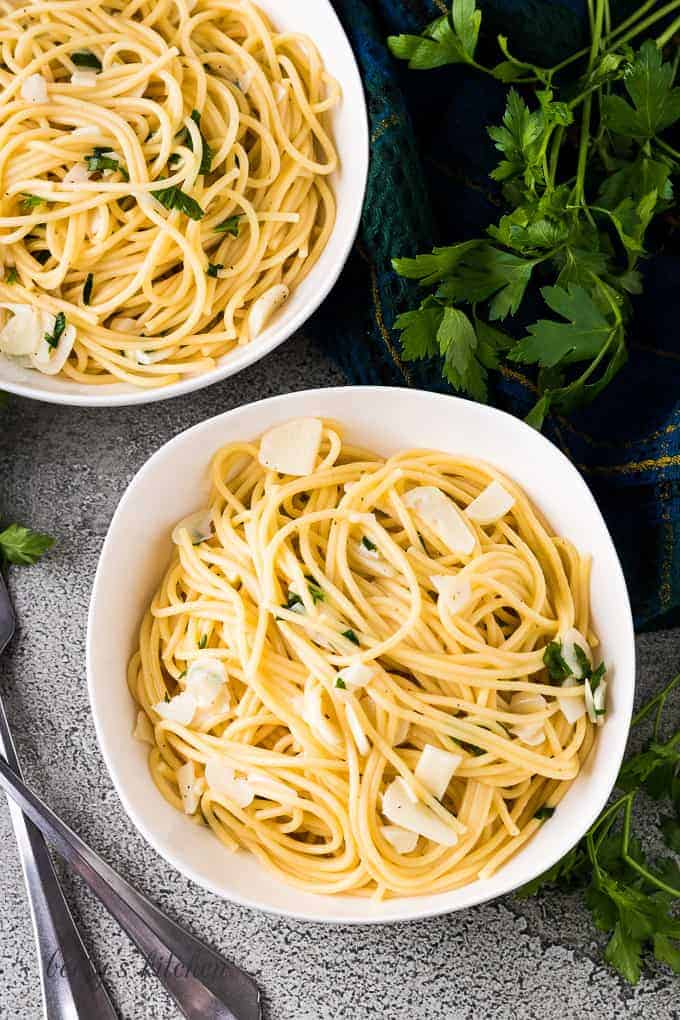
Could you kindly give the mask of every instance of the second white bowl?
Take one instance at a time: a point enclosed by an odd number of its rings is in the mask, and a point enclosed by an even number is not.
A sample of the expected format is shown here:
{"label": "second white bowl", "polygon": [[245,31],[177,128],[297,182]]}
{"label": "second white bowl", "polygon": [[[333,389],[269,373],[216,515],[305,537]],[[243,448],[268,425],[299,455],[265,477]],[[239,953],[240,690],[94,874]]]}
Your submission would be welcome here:
{"label": "second white bowl", "polygon": [[[633,702],[635,668],[633,627],[628,596],[619,561],[604,521],[587,486],[573,465],[542,435],[504,412],[456,398],[418,391],[373,387],[350,387],[293,393],[238,408],[202,423],[176,437],[159,450],[136,475],[117,509],[103,548],[91,600],[87,646],[88,679],[92,709],[102,752],[126,811],[145,838],[173,867],[228,900],[293,917],[337,923],[374,923],[419,918],[468,907],[509,892],[545,871],[573,846],[599,814],[613,786],[625,748]],[[273,425],[298,416],[321,416],[342,422],[347,440],[385,455],[415,447],[436,449],[490,461],[518,482],[546,516],[553,529],[593,556],[591,595],[594,624],[610,679],[607,722],[598,733],[592,754],[556,812],[523,849],[491,878],[442,894],[377,902],[364,898],[316,896],[285,886],[248,853],[229,854],[209,830],[196,826],[167,803],[155,787],[148,770],[145,747],[131,737],[137,712],[126,686],[126,666],[137,645],[138,626],[171,556],[170,533],[174,523],[206,502],[209,490],[208,465],[212,456],[224,443],[252,439]]]}

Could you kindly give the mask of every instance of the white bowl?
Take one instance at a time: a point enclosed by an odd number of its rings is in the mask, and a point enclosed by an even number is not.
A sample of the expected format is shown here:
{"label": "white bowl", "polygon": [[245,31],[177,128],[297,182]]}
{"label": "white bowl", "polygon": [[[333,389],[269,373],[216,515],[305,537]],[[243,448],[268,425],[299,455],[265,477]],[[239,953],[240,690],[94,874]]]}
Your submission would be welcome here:
{"label": "white bowl", "polygon": [[[520,421],[498,410],[449,396],[411,390],[376,387],[347,387],[299,392],[257,402],[209,419],[174,438],[153,455],[134,478],[115,513],[101,555],[91,599],[87,645],[87,663],[91,703],[101,749],[124,807],[144,837],[167,861],[199,884],[232,901],[292,917],[326,922],[373,923],[420,918],[468,907],[509,892],[546,870],[574,845],[600,812],[613,786],[623,755],[631,717],[635,675],[633,626],[627,590],[616,551],[592,495],[574,466],[544,437]],[[198,827],[168,804],[156,789],[148,771],[144,746],[131,737],[137,712],[126,686],[126,666],[136,647],[139,623],[171,557],[170,531],[177,520],[200,507],[209,493],[208,466],[211,455],[225,443],[255,438],[273,424],[309,414],[342,421],[349,441],[385,454],[413,447],[434,448],[490,461],[518,482],[544,513],[556,531],[593,556],[592,612],[611,680],[606,724],[598,732],[593,753],[554,815],[515,857],[490,878],[447,893],[375,902],[364,898],[319,896],[288,887],[245,851],[232,856],[209,830]]]}
{"label": "white bowl", "polygon": [[293,290],[290,298],[256,340],[223,356],[212,371],[196,376],[189,376],[169,386],[148,390],[121,383],[103,386],[81,384],[18,367],[0,355],[0,390],[52,403],[85,406],[117,406],[155,402],[201,389],[238,372],[263,357],[295,333],[317,309],[333,287],[348,257],[358,229],[366,186],[369,156],[368,120],[360,74],[348,40],[329,0],[254,0],[279,30],[304,32],[314,40],[329,72],[340,82],[342,99],[332,118],[334,137],[340,160],[340,171],[330,178],[337,202],[337,219],[329,241],[318,262],[304,281]]}

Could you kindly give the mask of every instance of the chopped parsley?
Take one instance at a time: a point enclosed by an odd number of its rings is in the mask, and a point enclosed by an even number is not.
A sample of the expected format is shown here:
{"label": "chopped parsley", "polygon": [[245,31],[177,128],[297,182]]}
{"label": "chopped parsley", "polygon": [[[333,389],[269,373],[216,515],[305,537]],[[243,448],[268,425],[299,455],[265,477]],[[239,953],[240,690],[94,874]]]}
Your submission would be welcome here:
{"label": "chopped parsley", "polygon": [[55,318],[55,323],[53,331],[51,334],[46,332],[43,337],[45,341],[52,350],[56,349],[65,330],[66,326],[66,318],[64,312],[59,312]]}
{"label": "chopped parsley", "polygon": [[297,605],[304,606],[303,600],[297,593],[289,591],[287,601],[284,608],[291,610]]}
{"label": "chopped parsley", "polygon": [[43,204],[46,200],[39,196],[33,195],[34,194],[22,193],[22,205],[27,211]]}
{"label": "chopped parsley", "polygon": [[205,649],[207,645],[207,639],[208,641],[207,635],[204,634],[201,638],[198,643],[198,649],[201,650]]}
{"label": "chopped parsley", "polygon": [[220,270],[224,269],[224,264],[215,263],[215,264],[209,263],[206,271],[208,276],[213,278],[217,278]]}
{"label": "chopped parsley", "polygon": [[319,602],[325,600],[325,593],[314,581],[311,577],[307,576],[306,578],[308,585],[308,589],[312,597],[313,603],[315,605]]}
{"label": "chopped parsley", "polygon": [[340,677],[337,677],[335,683],[335,687],[339,689],[345,690],[346,688],[346,684],[344,680]]}
{"label": "chopped parsley", "polygon": [[349,629],[341,633],[343,637],[344,637],[356,645],[359,645],[359,639],[356,634],[352,629]]}
{"label": "chopped parsley", "polygon": [[214,228],[216,233],[227,233],[235,237],[238,237],[240,232],[240,222],[243,217],[242,214],[237,214],[226,219],[220,223]]}
{"label": "chopped parsley", "polygon": [[71,61],[78,67],[92,68],[98,71],[102,71],[102,64],[98,57],[90,51],[78,51],[71,54]]}
{"label": "chopped parsley", "polygon": [[547,669],[551,680],[557,682],[563,681],[571,675],[571,671],[562,654],[562,645],[558,642],[550,642],[545,649],[543,657],[543,662]]}
{"label": "chopped parsley", "polygon": [[[201,116],[198,110],[194,109],[191,114],[191,118],[198,128],[202,145],[202,154],[199,172],[204,175],[210,173],[214,152],[208,144],[202,131],[200,126]],[[189,149],[193,151],[193,144],[190,136],[187,132],[187,145]]]}
{"label": "chopped parsley", "polygon": [[88,272],[83,289],[83,303],[89,306],[91,298],[93,286],[93,274]]}
{"label": "chopped parsley", "polygon": [[371,551],[375,551],[377,548],[376,544],[371,541],[366,535],[362,539],[362,544],[367,550]]}
{"label": "chopped parsley", "polygon": [[85,161],[90,172],[100,172],[105,170],[116,171],[120,170],[123,172],[118,159],[112,156],[104,154],[110,151],[104,147],[94,147],[92,154],[85,157]]}
{"label": "chopped parsley", "polygon": [[550,818],[554,815],[556,809],[547,805],[543,805],[536,811],[533,817],[539,820],[544,820]]}
{"label": "chopped parsley", "polygon": [[7,273],[6,280],[7,284],[13,284],[17,282],[19,278],[17,271],[15,267],[10,267]]}
{"label": "chopped parsley", "polygon": [[196,200],[176,186],[170,186],[151,193],[164,207],[170,210],[177,210],[183,213],[193,220],[198,220],[202,219],[204,215],[204,211]]}

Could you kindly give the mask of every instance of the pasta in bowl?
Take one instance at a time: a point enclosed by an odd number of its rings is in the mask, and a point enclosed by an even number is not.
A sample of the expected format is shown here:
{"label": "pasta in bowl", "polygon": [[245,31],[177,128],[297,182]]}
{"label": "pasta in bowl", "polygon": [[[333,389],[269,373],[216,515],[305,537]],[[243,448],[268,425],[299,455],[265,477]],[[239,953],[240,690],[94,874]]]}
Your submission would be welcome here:
{"label": "pasta in bowl", "polygon": [[322,0],[309,15],[301,0],[285,5],[247,0],[197,0],[190,4],[121,4],[114,0],[96,0],[87,10],[66,0],[51,5],[35,2],[0,12],[5,58],[0,80],[3,199],[0,205],[0,380],[5,388],[58,401],[80,403],[133,403],[184,392],[240,369],[285,337],[311,313],[331,287],[354,239],[368,166],[363,97],[351,51],[330,6]]}
{"label": "pasta in bowl", "polygon": [[171,803],[209,825],[228,848],[248,847],[286,880],[310,892],[400,895],[453,889],[471,879],[488,877],[525,842],[552,812],[578,773],[605,712],[604,666],[593,669],[588,563],[569,542],[552,535],[522,491],[484,463],[432,451],[407,450],[386,459],[343,442],[341,427],[309,417],[277,426],[255,443],[230,443],[213,458],[210,507],[178,524],[174,533],[178,551],[142,625],[140,649],[130,664],[130,687],[141,708],[137,733],[152,744],[150,759],[154,781]]}
{"label": "pasta in bowl", "polygon": [[[590,619],[589,550],[556,531],[509,470],[454,444],[451,452],[395,442],[375,454],[362,431],[329,408],[323,414],[282,418],[270,429],[237,434],[214,452],[204,505],[172,528],[175,552],[147,608],[127,676],[137,710],[125,712],[145,769],[150,768],[157,804],[175,816],[172,831],[186,830],[231,877],[217,884],[228,896],[255,868],[262,886],[251,902],[277,909],[265,873],[278,891],[289,885],[305,915],[367,920],[413,916],[479,901],[526,873],[530,877],[551,863],[535,847],[561,833],[565,851],[579,834],[569,820],[578,790],[603,780],[602,756],[626,728],[630,697],[629,663],[610,657],[599,619]],[[90,629],[90,676],[101,735],[93,644],[99,576]],[[408,393],[419,401],[473,409],[467,402]],[[168,530],[161,555],[168,557]]]}

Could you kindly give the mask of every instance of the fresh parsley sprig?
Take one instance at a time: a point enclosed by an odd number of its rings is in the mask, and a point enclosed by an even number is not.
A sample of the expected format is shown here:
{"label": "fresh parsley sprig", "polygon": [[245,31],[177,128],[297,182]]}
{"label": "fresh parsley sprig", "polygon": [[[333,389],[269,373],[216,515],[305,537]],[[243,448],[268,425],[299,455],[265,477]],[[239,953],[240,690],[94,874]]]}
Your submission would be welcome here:
{"label": "fresh parsley sprig", "polygon": [[671,694],[680,684],[680,674],[644,705],[632,720],[633,728],[653,716],[652,733],[644,749],[626,760],[617,779],[618,796],[600,815],[580,842],[552,868],[525,886],[518,895],[526,897],[548,887],[581,889],[596,927],[610,935],[604,954],[606,960],[628,981],[635,985],[642,971],[645,953],[650,950],[656,959],[680,974],[680,919],[672,912],[680,897],[680,868],[676,859],[670,855],[651,863],[634,833],[634,809],[638,798],[643,795],[666,804],[668,812],[661,816],[658,828],[669,851],[680,853],[680,729],[665,741],[660,737],[664,714]]}
{"label": "fresh parsley sprig", "polygon": [[32,565],[46,552],[54,545],[54,539],[49,535],[34,531],[16,523],[10,525],[0,532],[0,563],[3,558],[12,564],[21,565]]}
{"label": "fresh parsley sprig", "polygon": [[[663,49],[680,27],[680,0],[662,3],[649,0],[618,26],[611,28],[610,0],[592,0],[591,44],[550,69],[514,57],[503,35],[497,41],[503,60],[487,68],[475,56],[483,16],[474,0],[453,0],[451,11],[428,26],[421,36],[403,35],[388,39],[392,53],[420,71],[453,63],[464,64],[511,85],[502,124],[487,129],[500,157],[491,177],[501,185],[507,208],[497,223],[489,226],[484,237],[434,249],[431,253],[393,260],[398,274],[419,281],[429,292],[418,308],[397,317],[405,360],[441,357],[443,374],[453,387],[480,400],[487,400],[488,374],[506,362],[535,366],[539,397],[527,420],[539,428],[550,410],[566,413],[596,398],[624,365],[631,296],[642,291],[639,263],[647,254],[649,226],[673,203],[673,177],[680,169],[680,154],[663,135],[680,121],[680,87],[675,85],[678,61],[664,62]],[[550,315],[526,326],[520,314],[528,288],[537,286]],[[662,18],[668,24],[662,33],[633,50],[632,41],[651,32]],[[496,325],[507,322],[507,333]]]}

